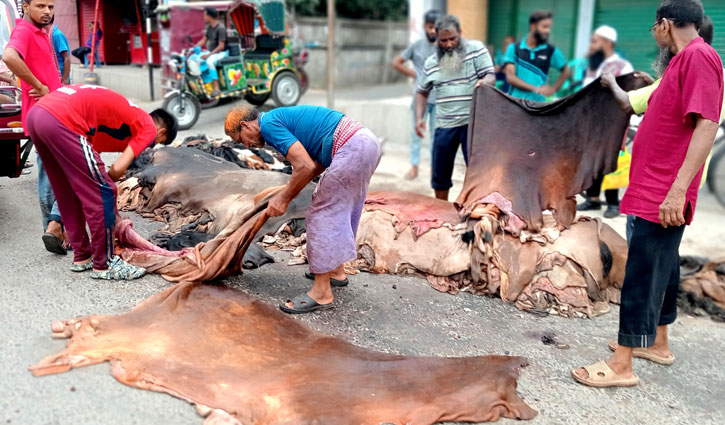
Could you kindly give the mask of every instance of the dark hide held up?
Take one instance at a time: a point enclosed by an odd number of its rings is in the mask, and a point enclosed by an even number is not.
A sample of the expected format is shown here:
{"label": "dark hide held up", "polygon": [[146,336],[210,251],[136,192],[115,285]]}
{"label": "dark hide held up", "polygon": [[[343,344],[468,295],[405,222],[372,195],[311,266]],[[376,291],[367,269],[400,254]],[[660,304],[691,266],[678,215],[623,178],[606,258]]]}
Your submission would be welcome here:
{"label": "dark hide held up", "polygon": [[[535,232],[543,228],[542,210],[552,210],[558,226],[569,227],[574,221],[576,213],[574,196],[592,184],[593,179],[616,170],[618,155],[629,120],[629,115],[621,111],[610,91],[602,86],[599,79],[574,94],[555,102],[544,103],[515,99],[489,86],[484,86],[475,91],[472,106],[468,137],[469,164],[463,189],[456,202],[463,215],[469,214],[480,204],[494,203],[505,216],[506,228],[516,236],[525,229]],[[618,83],[626,91],[644,86],[644,82],[630,74],[616,78]]]}

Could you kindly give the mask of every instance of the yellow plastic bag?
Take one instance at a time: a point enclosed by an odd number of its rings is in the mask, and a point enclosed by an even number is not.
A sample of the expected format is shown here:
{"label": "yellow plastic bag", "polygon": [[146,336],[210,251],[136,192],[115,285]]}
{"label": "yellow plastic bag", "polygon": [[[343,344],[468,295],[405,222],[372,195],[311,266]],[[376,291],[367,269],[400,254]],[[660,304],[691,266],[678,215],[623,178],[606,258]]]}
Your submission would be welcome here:
{"label": "yellow plastic bag", "polygon": [[617,189],[628,186],[631,161],[631,153],[624,151],[625,152],[620,151],[618,159],[618,164],[617,168],[614,172],[609,174],[604,177],[601,190]]}

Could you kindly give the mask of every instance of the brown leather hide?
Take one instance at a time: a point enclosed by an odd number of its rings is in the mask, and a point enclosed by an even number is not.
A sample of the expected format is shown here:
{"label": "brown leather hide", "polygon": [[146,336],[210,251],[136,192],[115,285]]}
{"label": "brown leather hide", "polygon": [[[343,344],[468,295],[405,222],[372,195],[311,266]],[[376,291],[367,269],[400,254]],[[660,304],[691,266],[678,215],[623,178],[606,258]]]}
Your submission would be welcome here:
{"label": "brown leather hide", "polygon": [[703,266],[701,270],[691,276],[684,277],[680,285],[680,289],[690,293],[696,297],[702,299],[711,299],[714,304],[725,310],[725,257],[718,260],[709,262]]}
{"label": "brown leather hide", "polygon": [[365,203],[365,211],[381,210],[395,216],[396,221],[395,225],[396,231],[401,232],[407,227],[411,227],[413,237],[416,239],[430,230],[446,226],[456,226],[462,223],[461,217],[451,203],[441,200],[418,194],[407,192],[400,192],[382,191],[369,193]]}
{"label": "brown leather hide", "polygon": [[[261,213],[267,205],[261,198],[268,199],[280,190],[281,186],[288,181],[289,176],[279,172],[243,169],[234,164],[192,148],[162,148],[153,154],[152,162],[135,177],[124,182],[119,187],[119,209],[133,210],[165,222],[167,231],[178,232],[182,226],[209,217],[212,222],[202,226],[216,237],[195,247],[172,253],[159,249],[136,234],[126,221],[117,226],[116,233],[122,258],[133,264],[147,268],[149,272],[161,274],[165,279],[174,282],[208,281],[217,277],[240,272],[246,250],[260,235],[274,232],[284,223],[295,218],[303,218],[315,185],[310,185],[292,202],[286,214],[281,217],[270,219]],[[264,196],[254,199],[259,192],[264,192]]]}
{"label": "brown leather hide", "polygon": [[[591,185],[594,178],[616,170],[618,154],[630,117],[619,109],[611,92],[596,81],[574,94],[553,103],[541,103],[512,98],[489,86],[484,86],[475,91],[471,112],[468,137],[468,166],[463,189],[456,202],[464,215],[470,214],[477,204],[494,202],[507,217],[507,230],[517,235],[523,228],[537,232],[542,226],[542,210],[551,209],[558,224],[568,228],[573,222],[576,214],[574,196]],[[626,90],[641,87],[644,83],[630,74],[617,79],[620,86]]]}
{"label": "brown leather hide", "polygon": [[126,385],[170,394],[196,404],[200,413],[220,408],[205,421],[210,425],[221,416],[232,416],[238,421],[226,420],[226,424],[350,425],[387,423],[421,425],[445,421],[495,421],[500,417],[529,419],[537,415],[516,393],[517,377],[526,360],[520,357],[488,356],[461,358],[436,358],[410,357],[374,352],[313,331],[274,308],[239,291],[220,286],[178,284],[150,298],[128,313],[118,316],[90,316],[53,324],[54,335],[70,337],[65,350],[38,363],[30,369],[37,376],[63,372],[72,368],[110,361],[113,376]]}

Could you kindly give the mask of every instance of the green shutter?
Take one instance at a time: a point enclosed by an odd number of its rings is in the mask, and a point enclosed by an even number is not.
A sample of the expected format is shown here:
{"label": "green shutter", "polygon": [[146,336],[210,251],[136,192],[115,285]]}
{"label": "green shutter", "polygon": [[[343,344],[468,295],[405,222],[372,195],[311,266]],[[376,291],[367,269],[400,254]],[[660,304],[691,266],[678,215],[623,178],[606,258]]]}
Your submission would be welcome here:
{"label": "green shutter", "polygon": [[511,34],[517,38],[520,36],[513,30],[514,5],[514,1],[498,1],[494,0],[489,2],[488,37],[488,43],[492,44],[497,51],[501,49],[504,37]]}
{"label": "green shutter", "polygon": [[717,50],[724,62],[725,62],[725,3],[721,0],[704,0],[703,4],[705,8],[705,13],[713,20],[714,30],[713,47]]}
{"label": "green shutter", "polygon": [[[612,26],[618,31],[618,41],[617,50],[632,63],[635,69],[651,73],[651,63],[656,57],[658,50],[654,38],[647,32],[654,22],[659,0],[597,0],[594,24],[594,28],[604,24]],[[725,3],[721,0],[703,0],[706,14],[710,16],[714,23],[714,35],[713,46],[721,56],[725,55]]]}

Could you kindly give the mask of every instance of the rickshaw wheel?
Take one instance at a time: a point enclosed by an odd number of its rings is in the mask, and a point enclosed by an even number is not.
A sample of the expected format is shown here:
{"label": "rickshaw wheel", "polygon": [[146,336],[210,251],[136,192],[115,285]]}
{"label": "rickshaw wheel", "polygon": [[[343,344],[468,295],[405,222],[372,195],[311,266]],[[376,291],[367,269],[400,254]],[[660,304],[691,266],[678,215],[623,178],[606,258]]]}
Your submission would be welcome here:
{"label": "rickshaw wheel", "polygon": [[264,104],[269,98],[271,93],[269,92],[261,94],[255,94],[250,91],[245,94],[245,100],[249,103],[256,106],[260,106]]}
{"label": "rickshaw wheel", "polygon": [[177,119],[180,130],[186,130],[194,126],[198,120],[202,109],[201,105],[198,99],[192,96],[185,97],[183,101],[184,105],[183,112],[182,109],[182,99],[179,93],[175,93],[175,94],[166,98],[163,103],[162,108],[171,114]]}
{"label": "rickshaw wheel", "polygon": [[272,86],[272,96],[276,104],[280,107],[296,105],[301,97],[301,86],[300,81],[296,74],[292,72],[282,72],[275,77]]}

